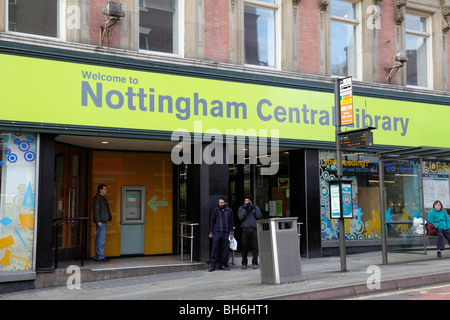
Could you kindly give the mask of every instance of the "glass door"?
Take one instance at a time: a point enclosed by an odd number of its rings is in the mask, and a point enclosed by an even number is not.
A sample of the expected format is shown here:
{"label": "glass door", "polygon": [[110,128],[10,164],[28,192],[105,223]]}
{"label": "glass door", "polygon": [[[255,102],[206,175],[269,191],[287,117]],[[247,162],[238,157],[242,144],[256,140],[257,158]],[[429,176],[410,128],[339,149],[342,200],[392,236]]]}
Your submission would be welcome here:
{"label": "glass door", "polygon": [[87,215],[86,202],[86,187],[87,165],[87,151],[84,149],[62,144],[56,144],[55,157],[54,193],[55,197],[54,218],[64,218],[68,219],[58,225],[57,232],[58,259],[64,260],[77,258],[81,254],[82,232],[82,221],[72,220],[74,218],[84,217]]}

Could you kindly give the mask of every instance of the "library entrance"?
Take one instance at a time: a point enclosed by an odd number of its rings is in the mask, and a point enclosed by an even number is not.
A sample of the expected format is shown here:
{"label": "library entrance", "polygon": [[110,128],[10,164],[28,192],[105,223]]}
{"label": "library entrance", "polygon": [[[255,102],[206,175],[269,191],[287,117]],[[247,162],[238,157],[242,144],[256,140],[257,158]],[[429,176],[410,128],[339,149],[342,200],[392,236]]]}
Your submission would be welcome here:
{"label": "library entrance", "polygon": [[[54,191],[55,199],[53,219],[59,219],[63,218],[70,219],[84,217],[86,216],[87,208],[86,196],[87,192],[87,175],[88,153],[86,149],[72,146],[64,144],[56,143],[55,148],[55,160]],[[82,236],[82,223],[87,223],[79,220],[65,220],[56,224],[56,241],[58,249],[58,260],[63,260],[72,259],[80,256],[81,252]]]}

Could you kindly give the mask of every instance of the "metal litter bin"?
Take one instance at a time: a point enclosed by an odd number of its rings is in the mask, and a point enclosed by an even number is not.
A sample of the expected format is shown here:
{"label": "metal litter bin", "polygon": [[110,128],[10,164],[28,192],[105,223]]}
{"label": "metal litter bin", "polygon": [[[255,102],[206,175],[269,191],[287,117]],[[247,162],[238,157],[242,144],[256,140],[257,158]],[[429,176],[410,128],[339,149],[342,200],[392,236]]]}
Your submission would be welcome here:
{"label": "metal litter bin", "polygon": [[302,275],[298,232],[297,225],[297,218],[276,218],[265,220],[257,220],[257,230],[259,251],[260,267],[261,282],[267,284],[279,284],[283,283],[303,281],[304,279]]}

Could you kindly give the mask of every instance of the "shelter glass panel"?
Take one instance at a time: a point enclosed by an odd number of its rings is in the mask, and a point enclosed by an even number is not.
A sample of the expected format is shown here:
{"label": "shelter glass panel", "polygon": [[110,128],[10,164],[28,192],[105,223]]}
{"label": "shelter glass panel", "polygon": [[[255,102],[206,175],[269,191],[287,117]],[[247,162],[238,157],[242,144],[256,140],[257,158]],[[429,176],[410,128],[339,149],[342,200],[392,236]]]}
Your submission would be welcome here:
{"label": "shelter glass panel", "polygon": [[393,238],[398,237],[407,240],[409,236],[416,234],[423,234],[423,226],[421,222],[422,214],[421,195],[420,190],[421,178],[420,161],[401,160],[383,161],[385,179],[384,180],[386,206],[385,219],[387,227],[387,238]]}

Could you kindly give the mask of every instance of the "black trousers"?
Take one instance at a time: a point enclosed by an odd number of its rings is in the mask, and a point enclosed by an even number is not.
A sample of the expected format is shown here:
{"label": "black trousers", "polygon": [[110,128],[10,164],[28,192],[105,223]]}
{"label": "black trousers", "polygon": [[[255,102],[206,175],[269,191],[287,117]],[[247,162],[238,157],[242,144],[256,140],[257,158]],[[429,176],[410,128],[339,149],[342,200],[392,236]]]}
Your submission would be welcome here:
{"label": "black trousers", "polygon": [[229,233],[219,232],[215,231],[213,235],[212,247],[211,252],[210,262],[212,267],[216,267],[217,262],[218,264],[223,266],[227,266],[228,262],[229,242]]}
{"label": "black trousers", "polygon": [[437,249],[440,250],[445,250],[445,244],[444,237],[446,238],[450,246],[450,230],[447,230],[438,228],[436,229],[437,241]]}
{"label": "black trousers", "polygon": [[258,265],[258,249],[257,230],[253,228],[243,228],[242,231],[241,243],[242,247],[242,265],[247,265],[248,261],[247,259],[248,251],[251,250],[253,255],[252,262],[253,265]]}

